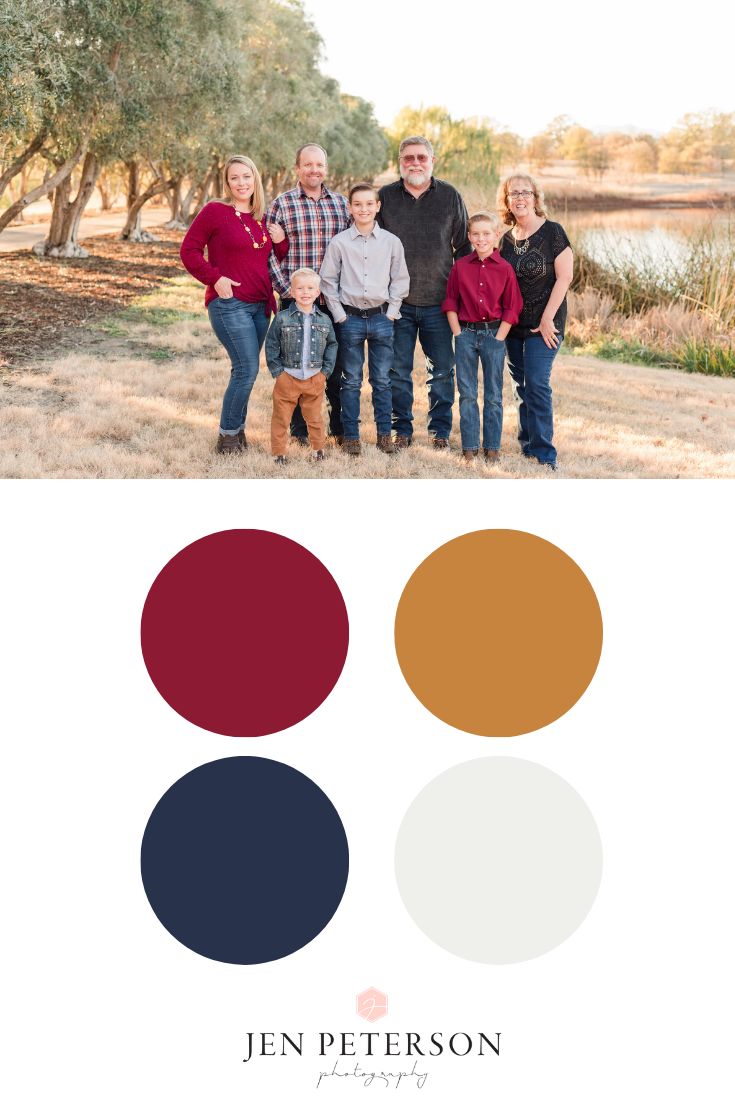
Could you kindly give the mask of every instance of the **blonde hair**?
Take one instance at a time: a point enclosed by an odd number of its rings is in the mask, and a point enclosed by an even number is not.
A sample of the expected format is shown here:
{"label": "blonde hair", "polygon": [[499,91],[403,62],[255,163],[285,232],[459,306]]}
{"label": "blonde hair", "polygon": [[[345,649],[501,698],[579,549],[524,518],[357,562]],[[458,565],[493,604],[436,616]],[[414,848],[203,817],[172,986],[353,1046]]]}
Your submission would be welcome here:
{"label": "blonde hair", "polygon": [[296,270],[291,274],[290,281],[292,285],[294,279],[301,277],[314,278],[319,286],[320,284],[320,275],[314,270],[307,267],[303,267]]}
{"label": "blonde hair", "polygon": [[499,186],[497,194],[497,204],[503,224],[510,226],[516,225],[516,220],[510,209],[508,201],[508,194],[511,182],[515,180],[527,181],[534,193],[534,209],[537,216],[547,218],[548,214],[544,205],[544,195],[534,178],[526,173],[518,172],[507,176]]}
{"label": "blonde hair", "polygon": [[262,221],[265,214],[265,195],[261,177],[256,165],[249,157],[242,155],[232,155],[226,161],[223,170],[223,187],[229,197],[228,201],[233,204],[234,200],[228,181],[229,168],[234,164],[242,164],[252,172],[254,180],[254,188],[251,200],[250,212],[257,221]]}
{"label": "blonde hair", "polygon": [[480,211],[471,215],[468,220],[468,228],[480,221],[488,222],[494,226],[498,230],[502,229],[504,223],[497,212]]}

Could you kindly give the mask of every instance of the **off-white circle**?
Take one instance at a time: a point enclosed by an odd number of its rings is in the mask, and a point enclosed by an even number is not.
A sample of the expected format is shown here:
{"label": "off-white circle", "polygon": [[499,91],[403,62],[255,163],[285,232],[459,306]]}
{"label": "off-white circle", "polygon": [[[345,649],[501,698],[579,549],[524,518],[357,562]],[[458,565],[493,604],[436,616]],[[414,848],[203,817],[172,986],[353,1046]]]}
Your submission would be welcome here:
{"label": "off-white circle", "polygon": [[396,873],[400,894],[412,918],[427,936],[454,955],[482,963],[505,964],[532,959],[559,945],[579,926],[592,906],[600,884],[602,865],[601,841],[595,821],[579,794],[557,774],[535,763],[509,757],[492,757],[461,763],[438,776],[422,790],[407,811],[398,833],[396,848]]}

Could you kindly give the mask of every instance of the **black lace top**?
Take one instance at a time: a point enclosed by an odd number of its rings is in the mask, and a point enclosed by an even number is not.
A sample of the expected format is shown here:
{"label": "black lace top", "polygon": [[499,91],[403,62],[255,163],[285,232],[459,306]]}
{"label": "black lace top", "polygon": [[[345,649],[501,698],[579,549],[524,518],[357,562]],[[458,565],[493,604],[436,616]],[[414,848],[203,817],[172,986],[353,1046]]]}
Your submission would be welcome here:
{"label": "black lace top", "polygon": [[[565,231],[560,224],[547,220],[528,239],[528,249],[521,255],[516,254],[513,236],[509,230],[500,241],[500,253],[514,268],[523,298],[524,304],[518,324],[510,330],[509,336],[524,338],[530,335],[530,331],[538,326],[556,280],[554,260],[570,243]],[[555,327],[563,336],[567,312],[566,297],[554,317]]]}

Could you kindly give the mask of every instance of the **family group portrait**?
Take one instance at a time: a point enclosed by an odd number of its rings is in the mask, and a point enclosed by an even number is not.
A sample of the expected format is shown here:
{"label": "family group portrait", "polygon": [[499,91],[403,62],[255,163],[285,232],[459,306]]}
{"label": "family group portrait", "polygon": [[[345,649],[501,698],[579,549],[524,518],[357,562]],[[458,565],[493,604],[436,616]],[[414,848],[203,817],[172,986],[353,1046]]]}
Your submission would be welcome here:
{"label": "family group portrait", "polygon": [[[513,26],[503,50],[445,55],[443,16],[422,9],[421,20],[378,2],[372,20],[391,19],[392,35],[366,40],[325,0],[0,0],[0,469],[3,478],[386,479],[732,478],[735,473],[735,112],[716,63],[692,83],[675,81],[662,61],[659,96],[599,89],[612,62],[600,51],[573,69],[552,54],[537,75],[513,49]],[[667,27],[669,55],[691,57],[691,41]],[[543,6],[534,0],[517,30],[519,48]],[[591,51],[572,19],[566,33],[568,51]],[[469,26],[487,10],[468,2]]]}

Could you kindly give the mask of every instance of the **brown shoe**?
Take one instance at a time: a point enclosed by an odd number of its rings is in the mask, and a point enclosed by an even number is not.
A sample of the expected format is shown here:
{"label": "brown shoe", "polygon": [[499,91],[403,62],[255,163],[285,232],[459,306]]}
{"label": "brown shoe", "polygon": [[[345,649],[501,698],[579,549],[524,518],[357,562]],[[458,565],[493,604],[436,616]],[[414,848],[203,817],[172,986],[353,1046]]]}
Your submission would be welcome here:
{"label": "brown shoe", "polygon": [[352,457],[358,457],[361,453],[361,444],[359,440],[349,439],[344,439],[342,447],[343,452]]}
{"label": "brown shoe", "polygon": [[243,452],[243,445],[238,435],[234,435],[219,434],[216,449],[217,453],[230,455]]}
{"label": "brown shoe", "polygon": [[386,454],[390,455],[394,454],[396,450],[396,446],[393,442],[391,435],[389,434],[378,435],[377,437],[376,446],[378,450]]}
{"label": "brown shoe", "polygon": [[242,448],[247,448],[248,446],[247,440],[243,428],[238,433],[238,439],[240,442]]}
{"label": "brown shoe", "polygon": [[400,450],[409,448],[412,443],[412,437],[398,434],[395,436],[394,443],[395,447]]}
{"label": "brown shoe", "polygon": [[492,464],[497,464],[500,460],[500,450],[483,449],[484,458],[485,462]]}
{"label": "brown shoe", "polygon": [[432,444],[434,448],[439,449],[445,449],[449,448],[449,442],[447,438],[434,437],[432,440]]}
{"label": "brown shoe", "polygon": [[462,454],[464,460],[468,462],[474,461],[477,458],[479,451],[478,449],[463,449]]}

